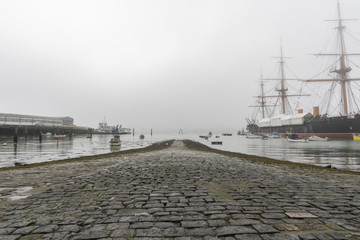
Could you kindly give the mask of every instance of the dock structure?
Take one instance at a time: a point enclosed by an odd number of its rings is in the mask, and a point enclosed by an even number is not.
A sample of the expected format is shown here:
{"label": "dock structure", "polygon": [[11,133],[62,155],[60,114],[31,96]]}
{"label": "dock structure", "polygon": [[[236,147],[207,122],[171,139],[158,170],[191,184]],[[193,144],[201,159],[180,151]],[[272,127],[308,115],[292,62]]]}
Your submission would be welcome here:
{"label": "dock structure", "polygon": [[53,117],[30,115],[0,113],[0,135],[11,136],[37,136],[43,133],[49,132],[53,134],[87,134],[91,128],[80,126],[74,125],[74,119],[70,117]]}
{"label": "dock structure", "polygon": [[297,164],[215,150],[199,144],[184,140],[180,141],[159,143],[152,146],[154,151],[143,149],[115,153],[102,156],[83,158],[58,164],[18,167],[0,172],[0,193],[0,239],[200,239],[229,239],[284,240],[359,239],[360,227],[360,192],[359,187],[360,177],[357,173],[302,164]]}

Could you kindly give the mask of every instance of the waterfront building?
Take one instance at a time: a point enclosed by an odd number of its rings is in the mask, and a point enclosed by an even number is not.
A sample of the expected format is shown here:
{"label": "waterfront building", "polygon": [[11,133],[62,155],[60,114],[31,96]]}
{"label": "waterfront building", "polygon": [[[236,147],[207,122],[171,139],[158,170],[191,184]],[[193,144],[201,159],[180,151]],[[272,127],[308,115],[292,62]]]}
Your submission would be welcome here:
{"label": "waterfront building", "polygon": [[70,117],[52,117],[42,116],[28,115],[16,114],[0,113],[0,125],[8,125],[12,126],[15,125],[19,126],[23,125],[30,126],[35,126],[54,125],[68,125],[70,126],[74,125],[74,119]]}

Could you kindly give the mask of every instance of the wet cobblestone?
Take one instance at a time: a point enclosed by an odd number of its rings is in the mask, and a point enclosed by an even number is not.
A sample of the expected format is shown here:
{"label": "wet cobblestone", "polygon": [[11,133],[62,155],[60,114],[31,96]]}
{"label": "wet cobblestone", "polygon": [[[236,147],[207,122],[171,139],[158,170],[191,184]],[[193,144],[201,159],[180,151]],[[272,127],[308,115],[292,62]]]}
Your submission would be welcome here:
{"label": "wet cobblestone", "polygon": [[[0,171],[0,239],[179,239],[245,239],[261,240],[276,239],[280,240],[305,239],[314,240],[330,239],[360,239],[360,176],[334,172],[324,172],[291,166],[266,164],[204,151],[198,151],[186,148],[181,140],[166,149],[151,152],[127,154],[123,156],[99,159],[90,162],[68,163],[50,166],[41,166],[19,170]],[[17,195],[16,190],[24,187],[31,187],[29,190]]]}

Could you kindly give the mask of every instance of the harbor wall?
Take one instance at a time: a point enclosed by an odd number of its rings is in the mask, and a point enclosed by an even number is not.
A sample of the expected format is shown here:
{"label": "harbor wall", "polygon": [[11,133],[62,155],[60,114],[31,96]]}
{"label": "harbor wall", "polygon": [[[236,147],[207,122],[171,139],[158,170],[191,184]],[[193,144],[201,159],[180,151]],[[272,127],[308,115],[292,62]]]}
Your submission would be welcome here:
{"label": "harbor wall", "polygon": [[88,127],[77,126],[69,125],[44,125],[40,126],[28,125],[3,125],[1,126],[0,127],[0,136],[12,136],[16,135],[21,136],[38,136],[42,133],[47,133],[49,132],[53,134],[64,134],[68,135],[73,134],[86,134],[92,131],[92,129]]}

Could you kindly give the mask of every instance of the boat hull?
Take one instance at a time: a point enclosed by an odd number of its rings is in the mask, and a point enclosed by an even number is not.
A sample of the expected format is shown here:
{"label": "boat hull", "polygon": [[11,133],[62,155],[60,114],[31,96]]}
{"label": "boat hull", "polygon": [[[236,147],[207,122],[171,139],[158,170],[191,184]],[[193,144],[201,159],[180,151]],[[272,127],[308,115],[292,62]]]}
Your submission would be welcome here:
{"label": "boat hull", "polygon": [[356,141],[360,141],[360,133],[354,133],[353,136],[353,140]]}
{"label": "boat hull", "polygon": [[276,132],[281,135],[284,136],[290,133],[298,134],[301,137],[309,137],[315,135],[323,138],[327,137],[330,139],[353,139],[353,133],[360,132],[360,114],[357,114],[350,117],[346,116],[332,117],[315,117],[307,121],[301,125],[288,125],[282,126],[260,127],[255,124],[248,124],[248,130],[255,133],[259,135],[268,134],[272,132]]}

